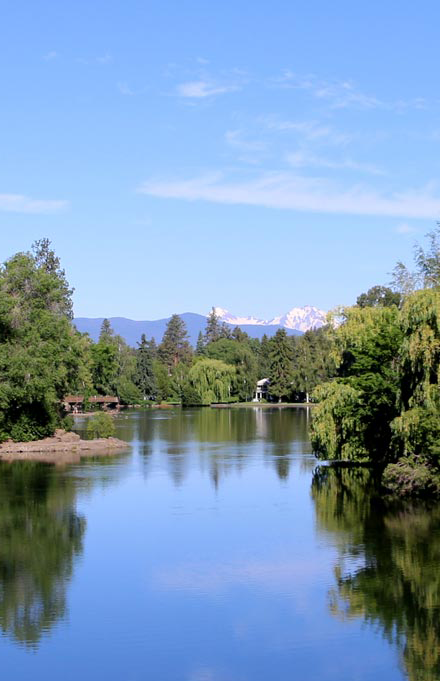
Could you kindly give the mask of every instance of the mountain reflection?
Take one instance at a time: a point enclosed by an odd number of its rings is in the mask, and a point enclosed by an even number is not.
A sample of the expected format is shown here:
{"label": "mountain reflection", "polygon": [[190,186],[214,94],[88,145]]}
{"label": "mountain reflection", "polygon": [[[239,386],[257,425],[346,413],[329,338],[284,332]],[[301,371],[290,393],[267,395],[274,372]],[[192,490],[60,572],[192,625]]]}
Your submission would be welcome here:
{"label": "mountain reflection", "polygon": [[440,572],[438,568],[440,557],[440,508],[430,508],[423,504],[405,505],[381,501],[377,491],[377,487],[368,470],[359,468],[318,467],[313,477],[312,490],[319,530],[332,533],[339,550],[339,558],[335,567],[336,587],[330,592],[330,609],[337,618],[362,618],[365,622],[381,629],[386,639],[397,645],[410,681],[434,681],[440,679]]}

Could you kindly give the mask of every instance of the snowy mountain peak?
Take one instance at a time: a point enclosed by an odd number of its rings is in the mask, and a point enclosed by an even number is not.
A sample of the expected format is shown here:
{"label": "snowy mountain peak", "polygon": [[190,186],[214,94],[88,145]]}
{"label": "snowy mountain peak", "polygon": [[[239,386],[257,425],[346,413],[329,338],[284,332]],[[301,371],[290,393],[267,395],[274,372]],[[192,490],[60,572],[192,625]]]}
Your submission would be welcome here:
{"label": "snowy mountain peak", "polygon": [[230,312],[220,307],[214,307],[215,311],[220,320],[229,324],[236,325],[256,325],[260,326],[279,325],[289,329],[298,330],[304,332],[308,330],[323,327],[326,323],[326,312],[316,307],[307,305],[303,307],[295,307],[283,315],[277,316],[270,320],[264,320],[253,317],[232,315]]}

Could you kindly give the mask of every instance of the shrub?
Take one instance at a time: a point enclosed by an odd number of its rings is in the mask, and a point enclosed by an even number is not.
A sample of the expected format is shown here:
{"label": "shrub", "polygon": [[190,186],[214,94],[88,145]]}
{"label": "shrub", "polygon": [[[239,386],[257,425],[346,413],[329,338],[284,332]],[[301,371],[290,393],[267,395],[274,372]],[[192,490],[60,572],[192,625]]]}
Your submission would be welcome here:
{"label": "shrub", "polygon": [[108,414],[104,412],[100,412],[91,417],[87,425],[87,433],[90,438],[107,438],[113,436],[115,433],[115,426],[112,417]]}

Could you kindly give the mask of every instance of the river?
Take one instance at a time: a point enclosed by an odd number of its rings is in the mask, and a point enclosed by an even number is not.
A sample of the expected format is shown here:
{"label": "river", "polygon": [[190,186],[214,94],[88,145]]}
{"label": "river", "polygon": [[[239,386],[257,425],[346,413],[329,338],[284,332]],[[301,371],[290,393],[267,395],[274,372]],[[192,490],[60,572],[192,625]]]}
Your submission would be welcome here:
{"label": "river", "polygon": [[[132,444],[129,451],[110,458],[91,458],[65,468],[33,463],[0,464],[0,657],[3,678],[8,681],[90,681],[294,681],[433,681],[440,678],[440,513],[436,505],[395,503],[382,499],[368,470],[324,466],[313,457],[308,436],[310,409],[214,409],[127,411],[116,418],[117,436]],[[77,430],[81,433],[86,421],[78,419]]]}

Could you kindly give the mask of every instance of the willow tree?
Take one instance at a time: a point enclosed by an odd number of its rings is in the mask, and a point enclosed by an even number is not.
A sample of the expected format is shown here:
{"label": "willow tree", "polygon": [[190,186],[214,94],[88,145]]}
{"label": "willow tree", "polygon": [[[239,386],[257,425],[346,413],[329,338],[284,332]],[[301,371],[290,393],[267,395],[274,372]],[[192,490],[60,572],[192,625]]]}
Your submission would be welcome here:
{"label": "willow tree", "polygon": [[402,335],[399,323],[399,312],[397,307],[352,307],[345,310],[345,321],[335,333],[335,357],[337,365],[337,378],[332,382],[318,387],[314,394],[319,403],[315,410],[312,425],[312,443],[317,454],[323,458],[381,462],[389,460],[391,436],[391,421],[398,415],[397,404],[398,382],[398,358]]}
{"label": "willow tree", "polygon": [[235,368],[220,360],[212,359],[205,359],[196,362],[189,372],[188,377],[188,381],[191,388],[196,392],[200,399],[200,404],[207,405],[217,402],[225,402],[231,397],[231,391],[235,377]]}
{"label": "willow tree", "polygon": [[399,402],[400,414],[392,423],[395,444],[402,458],[399,463],[388,468],[385,475],[385,482],[391,488],[403,488],[409,492],[423,491],[431,488],[440,494],[440,299],[440,291],[432,289],[425,289],[414,293],[406,299],[401,312],[401,325],[403,333],[403,340],[400,351],[400,381]]}

